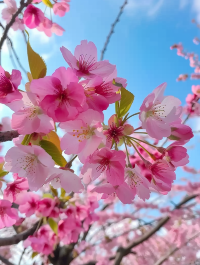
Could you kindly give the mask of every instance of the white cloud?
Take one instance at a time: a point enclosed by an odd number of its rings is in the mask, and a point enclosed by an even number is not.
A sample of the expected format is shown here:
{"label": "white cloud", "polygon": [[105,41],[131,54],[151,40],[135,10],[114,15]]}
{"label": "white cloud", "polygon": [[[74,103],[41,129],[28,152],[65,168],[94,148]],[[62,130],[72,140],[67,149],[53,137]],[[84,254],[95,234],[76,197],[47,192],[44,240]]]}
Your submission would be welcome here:
{"label": "white cloud", "polygon": [[200,22],[200,0],[193,0],[192,7],[192,12],[193,10],[196,14],[196,19],[199,24]]}
{"label": "white cloud", "polygon": [[162,7],[164,3],[164,0],[129,0],[128,4],[126,8],[128,15],[137,13],[141,14],[141,12],[146,15],[150,17],[152,17],[156,15],[160,10]]}
{"label": "white cloud", "polygon": [[184,9],[189,3],[189,0],[180,0],[180,5],[179,3],[180,9]]}
{"label": "white cloud", "polygon": [[45,35],[44,32],[41,32],[36,29],[32,29],[31,32],[30,36],[34,41],[34,39],[38,41],[36,42],[40,41],[38,42],[42,44],[50,42],[53,38],[53,35],[51,38]]}
{"label": "white cloud", "polygon": [[150,10],[149,8],[148,14],[149,16],[153,16],[157,14],[155,13],[158,13],[162,6],[164,2],[164,0],[159,0]]}

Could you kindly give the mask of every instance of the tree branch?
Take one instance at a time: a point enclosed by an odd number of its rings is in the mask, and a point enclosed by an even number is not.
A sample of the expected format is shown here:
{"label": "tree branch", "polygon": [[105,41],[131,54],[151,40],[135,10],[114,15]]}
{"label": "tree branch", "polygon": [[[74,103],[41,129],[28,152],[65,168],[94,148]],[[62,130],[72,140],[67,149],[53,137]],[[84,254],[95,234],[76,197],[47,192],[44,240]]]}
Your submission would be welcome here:
{"label": "tree branch", "polygon": [[1,260],[4,264],[9,265],[15,265],[12,263],[8,260],[2,256],[0,254],[0,262]]}
{"label": "tree branch", "polygon": [[128,4],[128,0],[125,0],[123,4],[120,8],[120,10],[114,22],[111,26],[110,32],[109,33],[106,39],[106,41],[103,48],[101,53],[101,57],[100,60],[103,60],[104,56],[106,50],[111,37],[114,32],[114,29],[116,25],[119,21],[120,16],[121,16],[126,5]]}
{"label": "tree branch", "polygon": [[194,239],[199,236],[200,232],[197,233],[188,239],[184,244],[179,247],[176,247],[171,250],[165,255],[158,260],[154,265],[161,265],[172,255],[176,252],[183,247],[187,245],[187,243],[188,243]]}
{"label": "tree branch", "polygon": [[20,6],[16,13],[12,16],[12,18],[8,24],[6,26],[1,39],[0,42],[0,51],[2,48],[3,44],[7,37],[8,32],[12,25],[14,24],[15,20],[22,11],[24,8],[25,7],[29,5],[32,1],[33,0],[27,0],[27,2],[24,1],[26,0],[21,0],[20,2]]}
{"label": "tree branch", "polygon": [[[148,239],[153,235],[170,220],[171,217],[170,216],[166,216],[160,220],[154,228],[142,236],[131,243],[125,248],[121,247],[117,250],[117,252],[114,265],[120,265],[121,262],[123,258],[124,257],[130,253],[132,249],[142,243]],[[192,194],[194,195],[186,196],[179,204],[178,203],[174,209],[180,209],[182,205],[183,205],[189,201],[200,195],[198,194]]]}
{"label": "tree branch", "polygon": [[14,130],[9,131],[1,132],[0,133],[0,142],[12,141],[14,139],[12,138],[17,138],[19,135],[18,131]]}
{"label": "tree branch", "polygon": [[17,244],[21,241],[24,240],[26,240],[29,236],[34,234],[37,229],[39,224],[40,224],[40,221],[39,221],[35,223],[32,228],[29,229],[21,233],[15,235],[11,237],[4,238],[0,238],[0,247],[3,246],[7,246]]}

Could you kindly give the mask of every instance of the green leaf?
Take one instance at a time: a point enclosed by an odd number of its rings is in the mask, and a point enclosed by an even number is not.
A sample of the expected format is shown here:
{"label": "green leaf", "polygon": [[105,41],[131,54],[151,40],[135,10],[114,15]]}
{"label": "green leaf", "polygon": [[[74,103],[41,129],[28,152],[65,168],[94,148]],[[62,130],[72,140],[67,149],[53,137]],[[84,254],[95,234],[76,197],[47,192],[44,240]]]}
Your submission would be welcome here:
{"label": "green leaf", "polygon": [[3,172],[0,172],[0,178],[1,178],[8,174],[10,172],[5,171],[1,171]]}
{"label": "green leaf", "polygon": [[33,252],[31,256],[32,258],[32,259],[38,255],[40,253],[34,252]]}
{"label": "green leaf", "polygon": [[45,140],[41,140],[39,144],[40,144],[40,145],[52,158],[56,163],[58,165],[62,167],[64,167],[67,163],[67,162],[58,149],[55,144],[49,141]]}
{"label": "green leaf", "polygon": [[25,30],[28,36],[27,49],[27,50],[29,65],[31,73],[33,79],[37,79],[42,78],[46,76],[47,68],[45,63],[41,56],[34,51],[31,46],[29,40],[29,35],[27,31]]}
{"label": "green leaf", "polygon": [[58,193],[57,190],[50,185],[50,187],[52,194],[56,197],[58,197]]}
{"label": "green leaf", "polygon": [[64,189],[62,187],[61,189],[61,193],[60,197],[63,198],[64,198],[66,193]]}
{"label": "green leaf", "polygon": [[43,3],[47,6],[51,8],[53,7],[52,3],[48,0],[42,0]]}
{"label": "green leaf", "polygon": [[44,193],[46,194],[43,194],[43,198],[49,198],[53,199],[54,198],[52,194],[48,193]]}
{"label": "green leaf", "polygon": [[58,229],[58,225],[56,221],[54,219],[50,218],[48,218],[48,221],[49,225],[55,234],[57,234]]}
{"label": "green leaf", "polygon": [[118,113],[118,117],[120,118],[124,116],[129,110],[132,104],[134,99],[134,96],[130,91],[126,90],[123,86],[121,89],[121,96],[120,105]]}

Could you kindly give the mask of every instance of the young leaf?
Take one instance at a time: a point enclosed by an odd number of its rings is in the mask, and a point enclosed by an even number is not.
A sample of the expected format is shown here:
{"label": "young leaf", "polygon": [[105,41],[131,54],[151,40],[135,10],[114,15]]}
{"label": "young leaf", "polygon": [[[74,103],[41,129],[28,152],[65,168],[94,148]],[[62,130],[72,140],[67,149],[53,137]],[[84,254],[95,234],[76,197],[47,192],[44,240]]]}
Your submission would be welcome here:
{"label": "young leaf", "polygon": [[43,198],[49,198],[53,199],[54,198],[52,194],[48,193],[44,193],[46,194],[43,194]]}
{"label": "young leaf", "polygon": [[31,256],[32,259],[38,255],[40,253],[34,252],[33,252]]}
{"label": "young leaf", "polygon": [[58,197],[58,193],[57,190],[50,185],[50,187],[52,194],[56,197]]}
{"label": "young leaf", "polygon": [[120,106],[118,112],[118,117],[120,118],[124,116],[129,110],[132,104],[134,99],[134,96],[130,91],[126,90],[123,86],[121,89],[121,95]]}
{"label": "young leaf", "polygon": [[56,163],[58,165],[62,167],[64,167],[67,163],[67,162],[60,152],[59,150],[54,143],[51,142],[46,140],[41,140],[39,144],[40,144],[40,145],[52,158]]}
{"label": "young leaf", "polygon": [[57,147],[61,154],[62,154],[62,151],[60,147],[60,140],[57,134],[53,131],[51,131],[51,132],[44,136],[43,139],[51,142]]}
{"label": "young leaf", "polygon": [[57,234],[58,229],[58,225],[56,221],[51,218],[48,218],[48,221],[49,225],[55,234]]}
{"label": "young leaf", "polygon": [[42,78],[46,76],[47,68],[45,63],[41,56],[34,51],[31,46],[29,40],[29,35],[27,31],[26,32],[28,36],[27,49],[27,50],[29,65],[31,73],[33,79],[37,79]]}
{"label": "young leaf", "polygon": [[52,3],[48,0],[42,0],[43,3],[48,7],[52,8],[53,7]]}

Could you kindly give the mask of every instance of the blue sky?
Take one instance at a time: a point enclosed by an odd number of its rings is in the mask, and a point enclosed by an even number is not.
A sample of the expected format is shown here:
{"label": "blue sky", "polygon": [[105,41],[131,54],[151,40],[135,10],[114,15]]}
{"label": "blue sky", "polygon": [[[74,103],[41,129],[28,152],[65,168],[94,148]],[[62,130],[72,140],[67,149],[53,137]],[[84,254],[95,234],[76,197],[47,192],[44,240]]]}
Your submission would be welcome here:
{"label": "blue sky", "polygon": [[[198,81],[175,82],[178,75],[182,73],[191,73],[192,71],[187,60],[177,56],[175,51],[170,50],[171,44],[182,42],[187,51],[192,51],[199,52],[199,46],[194,45],[192,41],[194,37],[200,37],[200,31],[195,25],[191,23],[192,18],[197,19],[200,23],[200,0],[130,0],[117,26],[110,42],[104,58],[117,65],[118,75],[127,79],[128,83],[127,89],[131,91],[135,96],[135,100],[130,112],[134,113],[137,112],[143,100],[155,87],[164,82],[168,83],[166,94],[173,95],[181,99],[184,105],[186,95],[191,91],[191,84],[198,84]],[[69,48],[72,52],[77,44],[79,44],[81,40],[86,39],[95,43],[99,52],[99,57],[111,25],[119,11],[119,7],[123,4],[124,0],[72,0],[70,4],[71,10],[63,19],[53,15],[53,21],[61,25],[66,30],[62,37],[53,36],[49,38],[35,30],[29,30],[31,44],[34,50],[38,52],[46,61],[49,75],[53,73],[57,67],[68,66],[62,57],[59,48],[62,46]],[[29,70],[27,61],[26,48],[21,32],[10,32],[10,35],[13,40],[21,61],[26,69]],[[7,71],[13,69],[6,47],[4,47],[2,60],[3,66]],[[11,113],[6,107],[0,107],[0,118]],[[198,161],[194,158],[198,155],[198,150],[190,152],[193,160],[191,165],[198,165]],[[105,113],[106,121],[114,111],[114,106],[111,106]],[[50,18],[50,10],[48,9],[45,14]],[[137,117],[133,121],[133,125],[137,126]],[[198,135],[194,143],[198,142],[198,147],[200,139]],[[44,10],[43,4],[40,4],[42,10]],[[197,123],[197,121],[192,121],[192,124]],[[7,149],[5,146],[4,153]],[[24,80],[26,83],[26,76]]]}

